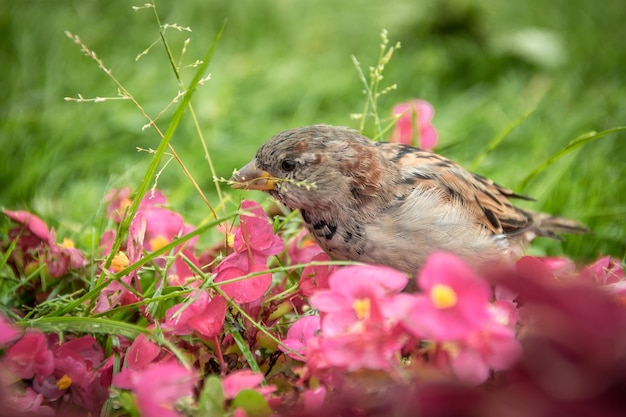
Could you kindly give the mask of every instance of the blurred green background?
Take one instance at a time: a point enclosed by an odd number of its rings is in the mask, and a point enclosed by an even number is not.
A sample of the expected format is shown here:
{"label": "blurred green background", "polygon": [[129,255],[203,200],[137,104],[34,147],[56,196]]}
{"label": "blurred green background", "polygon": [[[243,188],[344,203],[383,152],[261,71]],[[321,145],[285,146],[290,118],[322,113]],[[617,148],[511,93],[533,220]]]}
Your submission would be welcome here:
{"label": "blurred green background", "polygon": [[[567,254],[578,259],[591,259],[602,253],[624,257],[626,236],[626,134],[613,134],[587,145],[561,159],[522,189],[518,185],[534,168],[580,134],[626,125],[626,30],[623,0],[530,0],[517,2],[494,0],[299,1],[287,0],[189,0],[182,2],[157,1],[161,22],[192,27],[192,33],[170,29],[165,33],[177,60],[185,39],[192,38],[182,62],[188,64],[203,56],[224,18],[229,22],[210,68],[212,79],[195,93],[193,102],[219,176],[229,177],[233,169],[249,161],[258,146],[276,132],[297,126],[318,123],[359,126],[349,115],[362,111],[364,95],[350,55],[356,55],[365,69],[377,61],[381,29],[387,28],[391,42],[403,43],[384,72],[383,86],[396,83],[399,89],[381,97],[380,116],[387,116],[395,103],[417,97],[429,100],[437,108],[434,123],[440,134],[440,152],[468,167],[490,142],[530,109],[537,109],[476,167],[475,171],[539,200],[525,206],[575,218],[589,225],[593,233],[585,237],[569,237],[565,243],[543,240],[535,246],[537,253]],[[100,103],[65,102],[63,97],[114,97],[118,93],[112,81],[64,35],[65,29],[80,36],[154,118],[176,94],[179,88],[161,43],[136,63],[135,57],[158,39],[158,28],[152,10],[133,11],[128,1],[6,1],[0,6],[0,112],[0,207],[32,210],[59,229],[59,235],[83,235],[103,207],[103,197],[111,187],[137,187],[152,156],[135,148],[157,148],[160,139],[152,129],[141,130],[146,121],[130,101],[111,100]],[[175,161],[166,167],[158,182],[175,208],[194,225],[210,213]],[[218,202],[199,139],[188,114],[171,142],[212,202]],[[172,109],[158,120],[164,131]],[[189,81],[195,70],[187,68],[182,75]]]}

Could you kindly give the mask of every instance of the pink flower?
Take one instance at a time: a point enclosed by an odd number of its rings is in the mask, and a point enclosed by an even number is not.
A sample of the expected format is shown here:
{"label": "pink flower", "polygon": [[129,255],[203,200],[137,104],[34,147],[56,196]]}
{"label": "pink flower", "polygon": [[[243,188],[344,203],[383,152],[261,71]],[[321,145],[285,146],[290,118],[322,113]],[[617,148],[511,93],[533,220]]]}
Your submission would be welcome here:
{"label": "pink flower", "polygon": [[508,369],[522,356],[522,347],[516,337],[517,311],[514,305],[508,301],[501,300],[492,304],[489,309],[490,317],[483,323],[482,327],[471,332],[462,339],[440,343],[441,349],[447,356],[446,360],[456,376],[464,382],[474,385],[484,383],[489,376],[491,370],[500,371]]}
{"label": "pink flower", "polygon": [[195,292],[190,295],[191,299],[195,299],[190,304],[182,303],[176,305],[170,308],[166,313],[166,320],[162,326],[166,328],[171,328],[173,333],[179,335],[187,335],[196,332],[202,337],[206,339],[211,339],[218,335],[222,330],[224,323],[226,312],[226,300],[220,296],[216,296],[211,299],[207,291],[199,291]]}
{"label": "pink flower", "polygon": [[306,390],[303,395],[304,397],[304,410],[310,415],[320,415],[320,411],[323,407],[327,392],[326,388],[320,385],[319,387]]}
{"label": "pink flower", "polygon": [[140,334],[133,342],[127,350],[124,357],[124,367],[114,378],[114,384],[121,387],[130,387],[132,383],[135,374],[159,363],[169,362],[173,356],[170,353],[166,352],[160,347],[149,340],[145,334]]}
{"label": "pink flower", "polygon": [[156,360],[163,352],[162,348],[149,340],[145,334],[141,334],[135,338],[135,339],[126,352],[124,363],[127,369],[133,371],[137,371],[145,368]]}
{"label": "pink flower", "polygon": [[[140,252],[144,250],[151,252],[159,249],[181,236],[192,231],[193,227],[185,225],[184,221],[181,215],[164,207],[167,201],[164,195],[158,190],[147,193],[141,201],[132,223],[140,222],[143,224],[141,232],[129,232],[136,237],[140,236],[141,241],[134,244]],[[132,202],[129,189],[125,188],[119,191],[113,190],[106,199],[110,202],[107,212],[110,218],[117,222],[121,221],[120,214],[124,212]],[[184,248],[191,248],[197,242],[197,237],[186,242]],[[106,236],[106,240],[102,242],[101,246],[110,248],[111,236]],[[182,246],[176,250],[183,250]],[[130,253],[129,258],[134,257]]]}
{"label": "pink flower", "polygon": [[418,284],[424,294],[417,294],[408,309],[407,316],[404,322],[408,330],[416,336],[438,341],[442,341],[463,338],[480,327],[489,317],[488,307],[491,294],[488,284],[476,274],[458,258],[453,255],[444,253],[434,253],[428,259],[419,275]]}
{"label": "pink flower", "polygon": [[[215,271],[216,277],[213,282],[218,283],[233,280],[237,281],[221,285],[220,288],[237,303],[248,303],[257,300],[264,295],[271,285],[272,280],[271,273],[267,272],[266,259],[263,255],[249,254],[245,252],[239,253],[235,252],[224,259],[218,266]],[[259,274],[245,279],[237,279],[253,273]]]}
{"label": "pink flower", "polygon": [[352,370],[360,368],[377,369],[388,369],[392,358],[400,349],[404,341],[391,319],[396,313],[394,303],[394,295],[398,294],[406,285],[408,280],[405,275],[388,267],[376,266],[355,266],[339,269],[329,278],[329,290],[320,290],[311,297],[310,303],[322,313],[320,345],[326,359],[330,364]]}
{"label": "pink flower", "polygon": [[431,123],[431,120],[434,114],[434,109],[431,104],[424,100],[412,99],[414,100],[399,104],[394,107],[392,112],[393,116],[399,117],[396,123],[395,128],[391,135],[390,142],[400,143],[408,145],[414,145],[426,150],[431,150],[436,146],[438,139],[437,131]]}
{"label": "pink flower", "polygon": [[18,389],[15,385],[8,389],[6,393],[0,388],[0,415],[5,416],[20,416],[55,417],[55,411],[50,407],[46,405],[42,405],[44,399],[42,395],[37,393],[32,388]]}
{"label": "pink flower", "polygon": [[625,279],[624,267],[618,259],[614,259],[608,256],[599,259],[595,262],[585,267],[580,274],[580,279],[597,283],[601,285],[615,284]]}
{"label": "pink flower", "polygon": [[54,230],[49,230],[45,222],[33,214],[25,211],[15,211],[3,210],[4,214],[15,222],[20,223],[21,227],[14,228],[9,231],[9,239],[17,239],[17,246],[11,254],[11,264],[21,271],[28,266],[32,264],[36,265],[45,264],[49,274],[53,278],[57,278],[67,274],[70,269],[80,269],[88,264],[80,250],[73,247],[73,242],[67,239],[60,245],[56,243]]}
{"label": "pink flower", "polygon": [[54,359],[52,351],[49,350],[47,340],[44,334],[39,331],[28,330],[22,338],[8,349],[2,359],[3,366],[13,375],[18,378],[27,380],[36,377],[40,380],[51,374],[54,370]]}
{"label": "pink flower", "polygon": [[[328,289],[329,287],[328,281],[331,274],[337,269],[336,266],[330,266],[312,265],[304,268],[301,274],[300,279],[298,284],[300,289],[305,297],[310,296],[319,290],[324,289]],[[326,253],[322,252],[313,257],[310,261],[327,261],[330,259]]]}
{"label": "pink flower", "polygon": [[544,257],[522,256],[516,263],[516,270],[522,273],[536,276],[546,280],[552,280],[556,278],[573,278],[576,273],[575,266],[572,261],[566,258],[558,257]]}
{"label": "pink flower", "polygon": [[339,269],[329,277],[329,289],[317,292],[310,298],[310,304],[325,314],[322,320],[322,327],[327,330],[333,328],[340,333],[341,329],[335,325],[340,322],[348,326],[366,320],[383,321],[381,307],[390,300],[389,295],[399,293],[406,285],[408,280],[404,274],[390,268],[381,266],[351,266]]}
{"label": "pink flower", "polygon": [[104,358],[104,352],[93,336],[82,336],[59,345],[51,344],[54,355],[54,373],[41,381],[35,380],[32,387],[47,399],[53,400],[67,394],[74,404],[87,410],[94,412],[98,411],[108,396],[108,390],[100,384],[100,376],[95,369],[100,366]]}
{"label": "pink flower", "polygon": [[[105,288],[99,294],[94,312],[99,313],[107,311],[119,305],[125,305],[134,303],[139,301],[138,296],[129,289],[134,287],[138,292],[141,288],[139,284],[138,271],[133,269],[129,274],[121,278],[121,282],[113,281]],[[146,227],[146,219],[142,212],[137,214],[130,224],[126,248],[127,253],[119,253],[113,260],[110,267],[111,272],[119,272],[128,266],[140,260],[143,255],[143,249]]]}
{"label": "pink flower", "polygon": [[20,337],[22,333],[22,330],[11,323],[0,313],[0,346],[8,343]]}
{"label": "pink flower", "polygon": [[259,387],[264,378],[262,374],[247,370],[240,370],[231,373],[222,379],[222,383],[224,394],[224,398],[228,400],[233,399],[242,391],[248,389],[254,389],[263,395],[268,396],[271,392],[275,391],[275,387],[271,386]]}
{"label": "pink flower", "polygon": [[522,348],[520,342],[516,339],[514,329],[495,323],[491,323],[480,330],[474,332],[458,343],[448,343],[443,345],[450,356],[450,366],[457,377],[464,382],[472,384],[481,384],[487,380],[491,369],[498,371],[509,369],[522,355]]}
{"label": "pink flower", "polygon": [[[302,355],[306,349],[307,341],[314,336],[320,329],[320,316],[306,316],[301,318],[292,324],[287,333],[285,340],[283,340],[283,344],[292,350]],[[301,357],[299,357],[279,346],[279,349],[285,352],[289,356],[297,360],[301,360]]]}
{"label": "pink flower", "polygon": [[135,394],[137,407],[141,416],[146,417],[180,417],[175,410],[176,403],[184,398],[192,395],[196,380],[195,373],[173,362],[155,364],[130,375],[129,381],[122,381],[116,375],[113,380],[114,384],[125,389],[129,389]]}
{"label": "pink flower", "polygon": [[214,271],[216,275],[214,282],[218,283],[224,281],[235,280],[249,274],[259,274],[252,277],[225,284],[220,288],[237,303],[245,303],[252,302],[260,298],[269,288],[271,284],[271,273],[262,273],[267,270],[267,257],[278,254],[284,250],[284,243],[280,237],[275,235],[270,221],[258,203],[251,201],[242,201],[242,209],[249,213],[240,215],[240,226],[237,230],[234,237],[234,252],[225,258]]}
{"label": "pink flower", "polygon": [[105,202],[109,203],[107,206],[107,217],[112,220],[118,223],[122,221],[122,215],[124,215],[126,211],[132,203],[131,194],[130,188],[126,187],[119,190],[113,189],[109,192],[105,198]]}
{"label": "pink flower", "polygon": [[324,252],[321,248],[313,239],[309,234],[306,229],[303,228],[288,244],[288,254],[292,264],[297,264],[299,263],[304,264],[309,262]]}
{"label": "pink flower", "polygon": [[253,201],[244,200],[241,205],[241,209],[250,214],[242,214],[240,217],[240,226],[237,230],[234,237],[234,248],[235,252],[240,253],[250,250],[260,255],[269,256],[277,254],[284,250],[284,243],[280,237],[275,235],[273,231],[273,227],[267,216],[259,204]]}

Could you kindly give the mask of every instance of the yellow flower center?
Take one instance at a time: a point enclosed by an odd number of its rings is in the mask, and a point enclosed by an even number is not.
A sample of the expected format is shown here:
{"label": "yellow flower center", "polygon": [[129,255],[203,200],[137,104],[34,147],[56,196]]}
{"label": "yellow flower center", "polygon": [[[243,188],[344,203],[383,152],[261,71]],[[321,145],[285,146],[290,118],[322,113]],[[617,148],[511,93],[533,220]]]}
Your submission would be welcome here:
{"label": "yellow flower center", "polygon": [[126,268],[130,263],[128,258],[125,253],[124,253],[120,251],[117,255],[115,255],[111,263],[111,267],[114,272],[119,272]]}
{"label": "yellow flower center", "polygon": [[227,245],[229,248],[233,248],[234,246],[234,241],[235,235],[232,233],[228,233],[226,236],[226,241]]}
{"label": "yellow flower center", "polygon": [[359,320],[365,319],[365,318],[369,317],[371,306],[370,299],[367,298],[363,299],[356,299],[353,304],[353,308]]}
{"label": "yellow flower center", "polygon": [[59,390],[65,390],[69,388],[71,386],[72,382],[71,378],[67,375],[63,375],[56,383],[57,386]]}
{"label": "yellow flower center", "polygon": [[168,239],[161,235],[159,235],[149,240],[149,242],[153,252],[157,250],[160,249],[169,243],[170,243]]}
{"label": "yellow flower center", "polygon": [[74,241],[68,238],[64,238],[63,242],[61,244],[62,247],[65,248],[75,248],[75,244]]}
{"label": "yellow flower center", "polygon": [[127,208],[132,205],[132,201],[130,198],[126,197],[122,199],[121,199],[119,203],[119,211],[120,215],[124,214]]}
{"label": "yellow flower center", "polygon": [[439,309],[445,309],[453,307],[457,304],[458,299],[454,289],[447,285],[442,284],[438,284],[433,286],[430,292],[430,297],[435,307]]}

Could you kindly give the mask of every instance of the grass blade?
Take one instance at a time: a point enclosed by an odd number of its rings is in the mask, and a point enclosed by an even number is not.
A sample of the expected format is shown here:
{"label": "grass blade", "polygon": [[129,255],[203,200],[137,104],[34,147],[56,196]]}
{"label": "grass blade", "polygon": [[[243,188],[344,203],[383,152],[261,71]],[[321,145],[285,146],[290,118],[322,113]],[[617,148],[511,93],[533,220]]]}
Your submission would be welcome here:
{"label": "grass blade", "polygon": [[609,129],[599,132],[592,131],[579,136],[573,140],[564,148],[551,156],[531,172],[519,185],[518,189],[523,189],[537,176],[556,161],[571,152],[588,143],[609,135],[612,134],[626,131],[626,126],[622,126]]}
{"label": "grass blade", "polygon": [[516,128],[532,114],[533,114],[536,108],[532,108],[527,111],[521,116],[510,124],[497,136],[493,139],[475,159],[471,165],[470,170],[475,171],[485,158],[490,153],[497,148],[504,139]]}

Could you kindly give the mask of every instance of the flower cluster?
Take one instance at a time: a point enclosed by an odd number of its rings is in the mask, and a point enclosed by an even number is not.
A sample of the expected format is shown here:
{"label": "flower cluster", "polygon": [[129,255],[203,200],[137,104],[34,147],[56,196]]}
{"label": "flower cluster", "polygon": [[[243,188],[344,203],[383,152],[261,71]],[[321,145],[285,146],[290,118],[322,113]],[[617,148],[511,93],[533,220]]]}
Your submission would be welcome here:
{"label": "flower cluster", "polygon": [[[100,245],[102,257],[92,260],[98,287],[73,310],[67,310],[73,320],[49,333],[38,330],[38,323],[16,307],[0,319],[0,404],[5,410],[36,415],[81,415],[119,408],[145,416],[195,415],[207,410],[235,415],[313,415],[342,413],[348,407],[367,413],[374,409],[401,416],[404,410],[431,409],[451,414],[462,404],[469,410],[491,410],[484,415],[505,415],[509,404],[541,402],[549,410],[563,411],[563,397],[590,407],[605,407],[626,369],[622,347],[626,342],[625,276],[622,263],[607,256],[579,270],[569,259],[523,257],[515,263],[477,271],[450,253],[433,253],[415,278],[386,267],[364,265],[336,266],[303,230],[285,226],[279,235],[258,202],[242,201],[239,225],[224,229],[224,243],[200,252],[193,228],[166,206],[166,199],[159,191],[144,197],[115,253],[111,253],[131,197],[127,189],[109,195],[108,217],[112,226],[104,235]],[[10,267],[22,276],[34,268],[47,271],[48,291],[60,293],[54,283],[89,270],[87,258],[79,250],[58,245],[45,223],[31,213],[4,211],[14,223],[3,248]],[[471,404],[435,401],[453,392],[471,399]],[[396,395],[402,393],[412,399],[400,409]],[[51,302],[36,297],[34,307]],[[25,331],[13,321],[33,327]],[[419,292],[404,292],[408,284]]]}
{"label": "flower cluster", "polygon": [[[386,267],[374,266],[356,266],[343,268],[331,275],[328,289],[319,290],[310,299],[310,304],[319,311],[321,319],[305,316],[292,326],[285,344],[305,356],[307,368],[311,375],[323,380],[328,369],[346,371],[364,369],[388,371],[399,367],[402,355],[428,356],[441,370],[448,370],[467,383],[478,384],[487,380],[490,370],[507,370],[521,355],[521,345],[516,338],[517,312],[515,304],[509,300],[495,300],[489,285],[455,256],[443,253],[434,253],[430,258],[419,275],[418,284],[421,292],[416,294],[401,293],[408,281],[402,273]],[[416,340],[429,346],[426,350],[415,349]]]}
{"label": "flower cluster", "polygon": [[[450,253],[433,253],[416,276],[410,277],[388,267],[373,265],[341,265],[331,260],[292,217],[271,219],[257,202],[241,201],[238,225],[221,223],[222,241],[211,248],[199,248],[197,229],[168,207],[164,194],[153,191],[134,203],[130,189],[114,190],[106,197],[108,226],[101,237],[97,254],[88,257],[68,239],[58,244],[54,230],[31,212],[2,210],[10,225],[0,243],[1,295],[8,302],[0,314],[0,415],[67,416],[100,415],[182,416],[211,415],[227,416],[412,415],[496,416],[519,415],[575,415],[614,416],[623,414],[626,367],[626,282],[623,263],[609,255],[581,268],[566,258],[523,256],[517,262],[474,269]],[[437,143],[437,132],[430,123],[434,109],[426,102],[414,99],[393,109],[398,121],[390,140],[432,149]]]}

